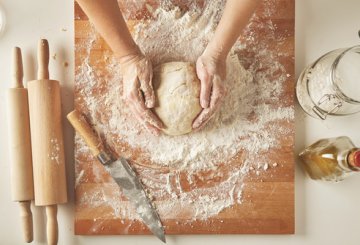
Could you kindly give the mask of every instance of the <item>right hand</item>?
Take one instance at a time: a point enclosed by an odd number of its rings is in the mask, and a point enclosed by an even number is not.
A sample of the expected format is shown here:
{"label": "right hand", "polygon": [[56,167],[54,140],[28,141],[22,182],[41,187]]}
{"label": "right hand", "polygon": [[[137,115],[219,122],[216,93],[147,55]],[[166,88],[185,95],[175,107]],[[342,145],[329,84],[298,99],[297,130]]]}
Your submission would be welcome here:
{"label": "right hand", "polygon": [[194,130],[199,130],[203,128],[212,117],[222,104],[223,100],[227,93],[223,82],[226,78],[226,55],[222,55],[219,51],[207,48],[204,52],[198,59],[196,63],[196,69],[197,75],[201,82],[200,97],[200,104],[203,109],[199,114],[194,120],[192,126]]}
{"label": "right hand", "polygon": [[151,62],[147,57],[140,52],[124,56],[120,58],[121,72],[123,79],[123,95],[127,104],[139,122],[151,133],[158,136],[161,130],[164,126],[161,121],[151,110],[155,105],[155,96],[152,84],[152,77],[153,75]]}

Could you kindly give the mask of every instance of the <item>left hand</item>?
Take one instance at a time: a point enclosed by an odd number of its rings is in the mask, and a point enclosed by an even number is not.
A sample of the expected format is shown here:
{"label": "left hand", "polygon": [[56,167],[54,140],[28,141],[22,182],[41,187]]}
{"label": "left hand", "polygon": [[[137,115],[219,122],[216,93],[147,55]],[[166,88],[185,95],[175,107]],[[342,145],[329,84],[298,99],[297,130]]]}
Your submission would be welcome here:
{"label": "left hand", "polygon": [[151,109],[155,106],[155,96],[152,84],[152,75],[153,75],[151,62],[148,58],[139,51],[134,54],[130,54],[120,58],[121,70],[123,78],[123,95],[128,106],[132,112],[132,113],[143,126],[151,133],[157,136],[160,134],[160,131],[164,126],[161,121]]}
{"label": "left hand", "polygon": [[222,82],[226,79],[226,57],[221,56],[219,52],[208,50],[206,49],[202,55],[198,59],[196,63],[196,69],[197,75],[201,82],[200,99],[200,104],[203,109],[195,119],[193,122],[192,126],[194,130],[198,130],[204,127],[214,114],[219,108],[226,94],[226,90]]}

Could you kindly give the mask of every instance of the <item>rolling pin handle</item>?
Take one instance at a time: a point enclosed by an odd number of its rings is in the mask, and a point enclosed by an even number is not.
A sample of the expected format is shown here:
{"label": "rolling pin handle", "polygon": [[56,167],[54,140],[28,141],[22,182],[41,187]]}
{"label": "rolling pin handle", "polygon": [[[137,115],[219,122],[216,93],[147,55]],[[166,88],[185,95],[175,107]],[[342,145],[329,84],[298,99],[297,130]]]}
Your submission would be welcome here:
{"label": "rolling pin handle", "polygon": [[47,244],[50,245],[56,245],[58,241],[58,232],[57,213],[57,204],[53,205],[46,206],[47,226]]}
{"label": "rolling pin handle", "polygon": [[40,80],[45,79],[49,79],[49,72],[48,68],[49,62],[49,45],[47,40],[46,39],[42,39],[39,41],[38,48],[38,55],[37,53],[38,59],[38,79]]}
{"label": "rolling pin handle", "polygon": [[23,69],[22,58],[21,49],[18,47],[14,47],[13,52],[13,82],[12,87],[15,88],[23,88]]}
{"label": "rolling pin handle", "polygon": [[33,240],[33,222],[31,209],[30,204],[31,206],[31,201],[21,201],[19,202],[20,210],[20,215],[22,222],[23,229],[24,235],[24,239],[26,243],[31,243]]}

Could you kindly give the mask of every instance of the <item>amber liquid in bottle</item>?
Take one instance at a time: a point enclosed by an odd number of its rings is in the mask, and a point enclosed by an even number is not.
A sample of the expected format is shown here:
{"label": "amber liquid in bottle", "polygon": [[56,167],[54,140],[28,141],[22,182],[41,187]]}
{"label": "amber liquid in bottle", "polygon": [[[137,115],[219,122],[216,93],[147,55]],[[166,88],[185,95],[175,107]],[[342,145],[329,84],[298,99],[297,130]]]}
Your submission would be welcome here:
{"label": "amber liquid in bottle", "polygon": [[333,181],[337,182],[342,180],[353,173],[360,170],[360,149],[355,147],[354,145],[348,137],[344,136],[340,137],[320,140],[303,150],[299,155],[305,170],[312,179],[317,180]]}

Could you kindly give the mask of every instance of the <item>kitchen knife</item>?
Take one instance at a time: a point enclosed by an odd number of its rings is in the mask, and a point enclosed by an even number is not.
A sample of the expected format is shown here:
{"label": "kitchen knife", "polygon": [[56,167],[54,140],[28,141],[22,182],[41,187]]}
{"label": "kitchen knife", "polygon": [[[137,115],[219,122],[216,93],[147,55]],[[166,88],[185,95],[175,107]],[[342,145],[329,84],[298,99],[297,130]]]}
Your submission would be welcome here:
{"label": "kitchen knife", "polygon": [[162,241],[166,243],[163,226],[162,225],[158,214],[152,205],[143,188],[141,183],[133,170],[125,158],[121,157],[114,161],[106,152],[104,147],[101,141],[95,132],[91,128],[85,119],[78,111],[74,110],[67,115],[67,118],[75,129],[82,137],[90,148],[92,153],[104,166],[118,185],[121,187],[124,194],[135,207],[136,211],[143,221],[148,227],[152,233],[158,237]]}

